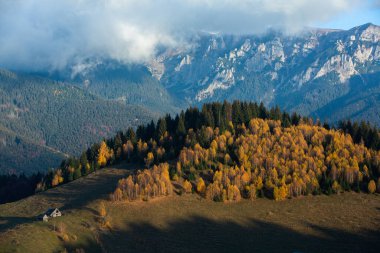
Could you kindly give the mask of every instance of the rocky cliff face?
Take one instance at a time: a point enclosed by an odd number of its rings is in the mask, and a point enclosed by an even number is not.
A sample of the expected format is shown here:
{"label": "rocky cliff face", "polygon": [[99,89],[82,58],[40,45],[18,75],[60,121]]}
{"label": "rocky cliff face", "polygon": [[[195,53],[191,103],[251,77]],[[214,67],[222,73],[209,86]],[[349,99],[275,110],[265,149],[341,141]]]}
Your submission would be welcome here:
{"label": "rocky cliff face", "polygon": [[63,81],[78,83],[89,91],[107,99],[117,100],[124,103],[143,106],[160,113],[175,112],[190,105],[200,105],[205,102],[240,99],[261,102],[268,106],[279,105],[282,109],[316,117],[333,122],[343,119],[368,120],[380,126],[380,27],[372,24],[367,24],[347,30],[310,29],[296,35],[285,35],[275,31],[270,31],[262,35],[228,35],[201,33],[194,35],[190,43],[184,47],[172,48],[160,48],[156,56],[145,64],[126,65],[114,60],[106,59],[88,60],[88,64],[68,68],[67,73],[59,73]]}
{"label": "rocky cliff face", "polygon": [[[372,24],[368,24],[345,31],[339,30],[314,29],[306,31],[296,36],[289,36],[274,32],[270,32],[261,36],[235,36],[208,34],[199,34],[194,40],[192,47],[185,49],[166,50],[161,53],[147,65],[152,74],[156,78],[175,96],[186,101],[190,104],[198,104],[208,101],[230,99],[245,99],[254,100],[270,105],[279,104],[282,108],[334,121],[349,117],[360,119],[368,119],[380,124],[380,109],[373,109],[379,104],[380,91],[380,27]],[[342,113],[327,112],[327,109],[335,111],[339,108]],[[330,115],[335,115],[333,120]]]}

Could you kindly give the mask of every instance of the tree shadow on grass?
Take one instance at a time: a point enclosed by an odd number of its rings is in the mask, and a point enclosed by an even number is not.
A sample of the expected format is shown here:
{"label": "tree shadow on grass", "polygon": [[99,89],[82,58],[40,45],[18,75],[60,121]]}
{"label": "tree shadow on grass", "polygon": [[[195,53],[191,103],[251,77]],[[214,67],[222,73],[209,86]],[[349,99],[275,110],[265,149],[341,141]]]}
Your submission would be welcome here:
{"label": "tree shadow on grass", "polygon": [[118,180],[127,176],[130,171],[131,171],[132,165],[126,165],[122,168],[120,165],[116,168],[108,169],[104,171],[99,171],[88,176],[79,179],[54,189],[52,189],[42,193],[43,197],[53,203],[56,203],[63,211],[71,209],[81,209],[89,203],[98,199],[107,199],[109,194],[115,190]]}
{"label": "tree shadow on grass", "polygon": [[[96,211],[86,206],[93,201],[100,199],[107,199],[109,193],[113,192],[116,187],[118,180],[125,177],[137,165],[131,164],[123,164],[125,165],[120,165],[116,168],[102,170],[64,185],[43,192],[30,197],[32,199],[19,201],[32,201],[34,206],[30,205],[30,210],[23,210],[21,212],[16,207],[14,215],[8,217],[0,216],[0,233],[17,226],[17,225],[30,223],[36,220],[37,216],[41,214],[50,208],[58,208],[62,211],[63,215],[78,210],[87,210],[95,215]],[[21,213],[20,218],[16,216]],[[12,204],[17,206],[17,202]]]}
{"label": "tree shadow on grass", "polygon": [[[128,224],[128,230],[102,234],[101,239],[101,243],[107,252],[209,252],[322,252],[378,252],[380,235],[380,231],[363,230],[358,233],[353,233],[336,229],[332,229],[315,225],[309,225],[308,227],[319,235],[303,233],[281,225],[253,219],[242,225],[232,222],[217,222],[197,215],[186,220],[174,221],[165,228],[158,228],[146,223],[136,223]],[[86,245],[82,245],[82,248],[86,249]]]}
{"label": "tree shadow on grass", "polygon": [[36,218],[26,217],[0,217],[0,232],[4,232],[5,231],[13,228],[19,225],[26,224],[30,223],[37,220],[37,216]]}

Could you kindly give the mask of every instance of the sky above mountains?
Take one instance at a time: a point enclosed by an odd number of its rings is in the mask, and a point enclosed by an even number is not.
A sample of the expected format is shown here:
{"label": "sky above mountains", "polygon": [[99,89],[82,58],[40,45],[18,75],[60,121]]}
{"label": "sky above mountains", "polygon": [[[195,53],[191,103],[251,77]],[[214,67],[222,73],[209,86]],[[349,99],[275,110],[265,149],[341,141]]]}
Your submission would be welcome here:
{"label": "sky above mountains", "polygon": [[316,22],[313,26],[320,27],[329,28],[346,29],[346,30],[359,25],[367,23],[372,23],[380,26],[380,0],[374,0],[372,1],[364,1],[360,4],[355,7],[350,9],[346,12],[343,12],[333,17],[329,20],[324,22]]}
{"label": "sky above mountains", "polygon": [[0,67],[25,70],[58,70],[70,65],[81,65],[86,58],[107,57],[126,62],[144,62],[153,55],[157,45],[174,46],[186,46],[190,35],[197,31],[228,33],[233,34],[261,33],[270,28],[277,28],[287,33],[296,33],[306,27],[318,27],[346,29],[369,22],[380,24],[380,0],[231,0],[53,0],[0,0]]}

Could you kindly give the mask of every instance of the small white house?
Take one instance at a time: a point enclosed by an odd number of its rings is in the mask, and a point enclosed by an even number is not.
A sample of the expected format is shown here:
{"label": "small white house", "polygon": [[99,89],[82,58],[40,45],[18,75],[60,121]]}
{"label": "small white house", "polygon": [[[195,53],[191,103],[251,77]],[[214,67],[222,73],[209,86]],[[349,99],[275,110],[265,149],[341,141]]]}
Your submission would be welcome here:
{"label": "small white house", "polygon": [[58,217],[62,216],[62,214],[59,210],[58,208],[54,208],[50,209],[44,214],[52,218]]}
{"label": "small white house", "polygon": [[49,218],[45,213],[43,216],[42,214],[39,218],[41,221],[48,222]]}
{"label": "small white house", "polygon": [[62,214],[58,208],[53,208],[49,209],[43,214],[39,216],[38,217],[39,220],[46,222],[51,218],[59,217],[63,215]]}

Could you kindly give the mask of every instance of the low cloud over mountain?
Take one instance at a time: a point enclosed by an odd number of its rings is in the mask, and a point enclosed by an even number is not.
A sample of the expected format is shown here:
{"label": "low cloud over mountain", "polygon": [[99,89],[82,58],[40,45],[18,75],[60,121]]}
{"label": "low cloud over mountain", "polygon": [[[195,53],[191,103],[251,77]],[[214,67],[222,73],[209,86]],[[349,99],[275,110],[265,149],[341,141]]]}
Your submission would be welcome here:
{"label": "low cloud over mountain", "polygon": [[61,69],[67,66],[82,63],[84,59],[102,57],[128,62],[141,62],[151,58],[158,45],[172,46],[187,45],[187,39],[194,32],[203,31],[236,34],[260,33],[270,28],[280,28],[289,33],[297,32],[304,27],[331,20],[335,16],[349,12],[354,8],[379,2],[369,0],[361,3],[356,0],[291,0],[287,1],[277,0],[183,0],[179,1],[167,0],[56,0],[1,0],[0,5],[0,67],[18,70],[50,70]]}

